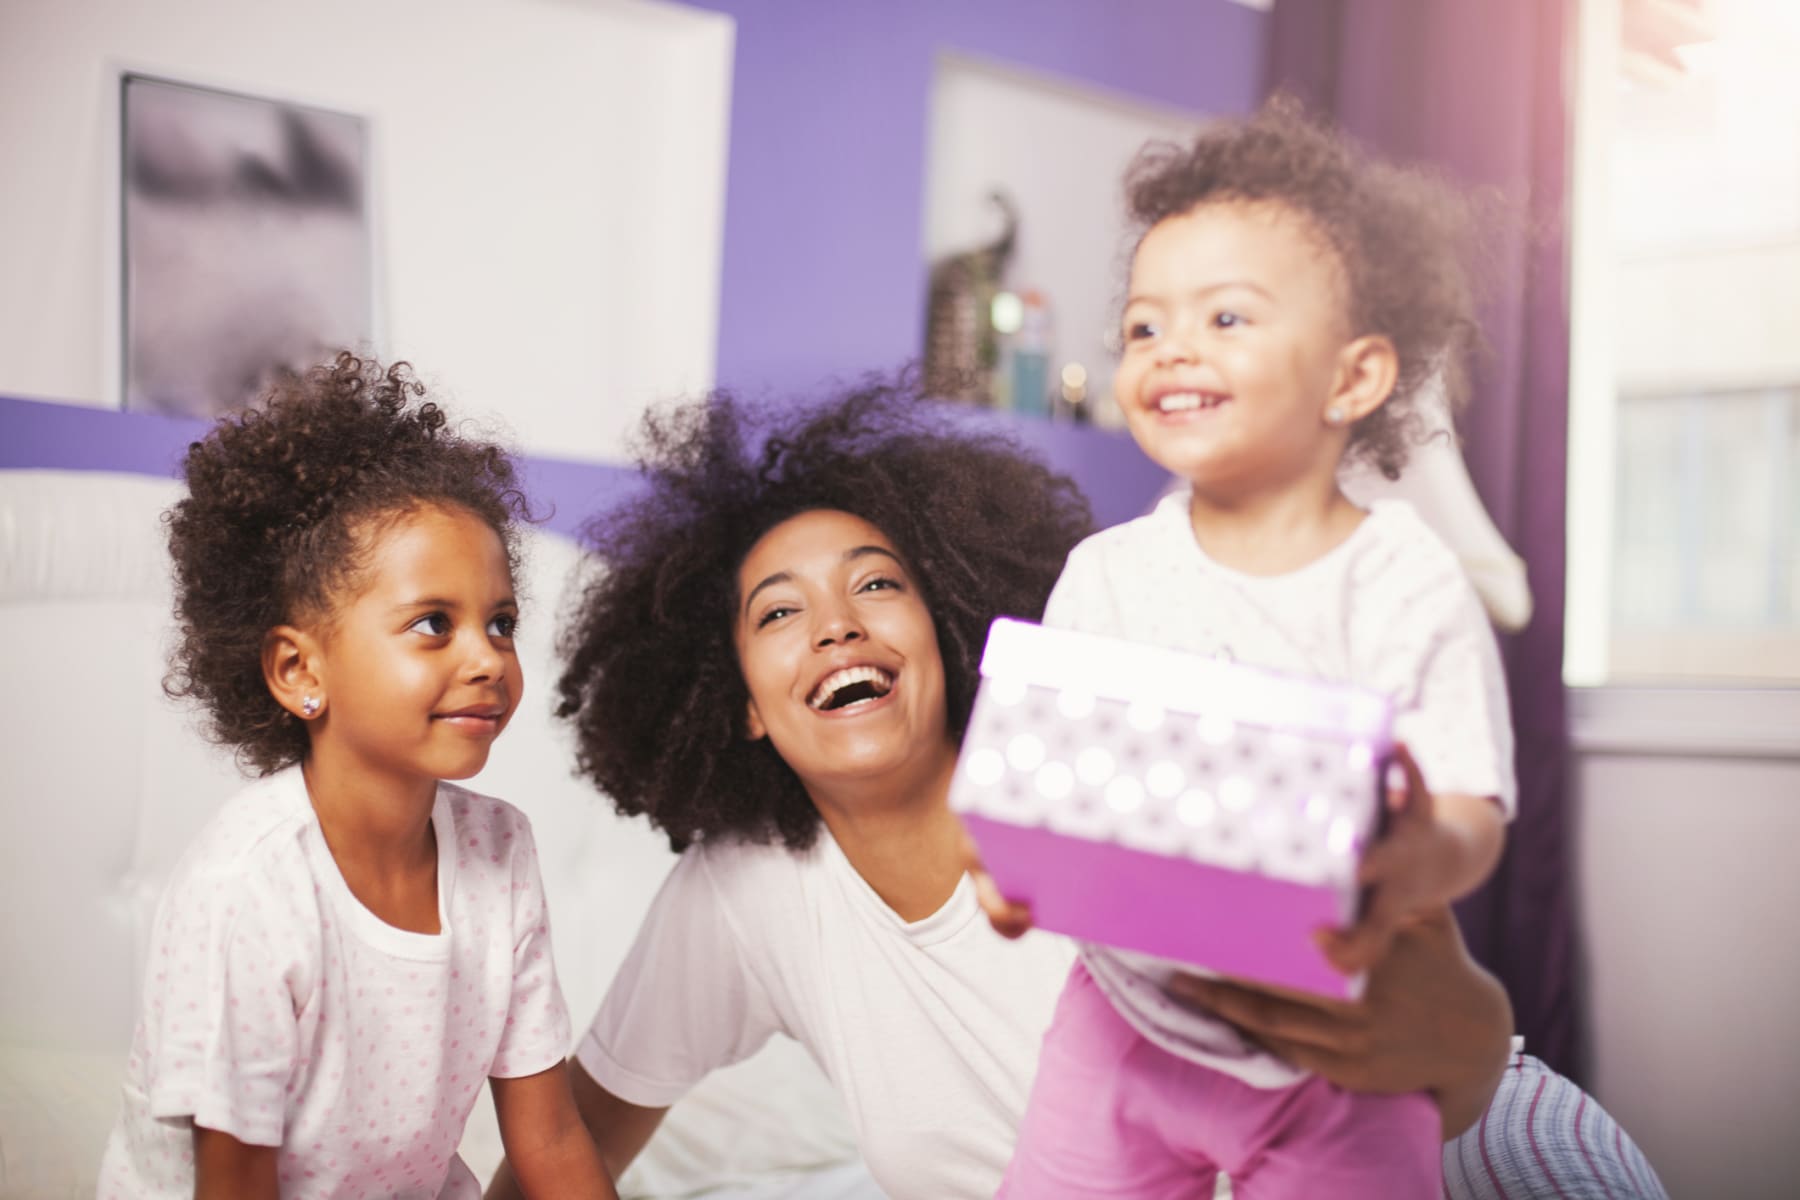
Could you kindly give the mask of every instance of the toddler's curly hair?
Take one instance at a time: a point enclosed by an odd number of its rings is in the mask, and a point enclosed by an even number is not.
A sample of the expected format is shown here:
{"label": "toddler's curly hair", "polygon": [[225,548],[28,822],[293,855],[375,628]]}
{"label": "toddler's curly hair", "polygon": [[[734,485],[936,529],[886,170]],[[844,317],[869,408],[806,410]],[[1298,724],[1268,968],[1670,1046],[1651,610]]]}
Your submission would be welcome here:
{"label": "toddler's curly hair", "polygon": [[1475,248],[1475,199],[1426,171],[1384,163],[1365,154],[1342,135],[1314,121],[1289,97],[1276,97],[1251,116],[1211,123],[1187,146],[1158,141],[1143,148],[1128,169],[1125,182],[1127,209],[1141,239],[1156,224],[1211,203],[1277,203],[1305,219],[1337,257],[1347,286],[1347,313],[1353,336],[1380,334],[1392,341],[1399,361],[1398,378],[1387,402],[1354,424],[1346,454],[1363,457],[1393,480],[1424,431],[1416,410],[1420,389],[1441,369],[1453,409],[1465,398],[1467,358],[1479,340],[1468,264]]}
{"label": "toddler's curly hair", "polygon": [[647,417],[642,430],[646,490],[587,526],[596,568],[563,641],[558,713],[574,724],[578,768],[628,815],[646,814],[678,850],[702,838],[730,837],[803,849],[816,838],[820,816],[795,776],[767,741],[746,737],[747,690],[733,639],[739,568],[756,541],[786,519],[811,510],[841,510],[870,522],[890,538],[912,573],[933,616],[944,667],[949,729],[958,740],[967,725],[988,625],[999,614],[1038,618],[1070,548],[1091,530],[1091,511],[1075,485],[1002,436],[951,424],[946,410],[919,398],[913,375],[892,382],[870,379],[818,407],[755,410],[724,392]]}
{"label": "toddler's curly hair", "polygon": [[405,362],[388,366],[344,351],[331,362],[276,382],[254,407],[222,419],[187,451],[183,465],[188,494],[163,515],[173,564],[177,640],[163,688],[173,697],[197,700],[206,714],[208,736],[235,749],[241,767],[263,775],[303,760],[310,745],[305,725],[277,704],[263,677],[261,658],[264,635],[277,625],[330,620],[337,604],[360,583],[373,536],[394,520],[425,507],[455,507],[473,513],[496,531],[515,569],[518,552],[515,522],[532,518],[513,463],[502,447],[452,432],[438,404],[420,400],[426,390]]}

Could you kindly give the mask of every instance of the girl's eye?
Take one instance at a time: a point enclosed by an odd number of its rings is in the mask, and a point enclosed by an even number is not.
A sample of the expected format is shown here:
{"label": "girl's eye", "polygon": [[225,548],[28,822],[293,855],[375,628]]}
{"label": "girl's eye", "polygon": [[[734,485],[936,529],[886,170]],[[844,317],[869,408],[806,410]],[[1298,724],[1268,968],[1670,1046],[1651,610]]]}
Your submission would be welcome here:
{"label": "girl's eye", "polygon": [[509,640],[515,637],[519,621],[518,615],[513,613],[503,613],[495,616],[489,621],[487,628],[488,636]]}
{"label": "girl's eye", "polygon": [[407,629],[438,637],[446,636],[451,632],[452,623],[447,615],[441,612],[433,612],[420,617],[411,624]]}
{"label": "girl's eye", "polygon": [[877,576],[863,583],[858,590],[863,592],[879,590],[899,590],[904,587],[898,580],[884,576]]}
{"label": "girl's eye", "polygon": [[1155,337],[1159,331],[1156,325],[1147,321],[1126,321],[1124,335],[1127,343],[1140,341]]}
{"label": "girl's eye", "polygon": [[1228,311],[1221,311],[1213,315],[1212,324],[1218,328],[1230,328],[1243,324],[1242,319],[1238,314]]}

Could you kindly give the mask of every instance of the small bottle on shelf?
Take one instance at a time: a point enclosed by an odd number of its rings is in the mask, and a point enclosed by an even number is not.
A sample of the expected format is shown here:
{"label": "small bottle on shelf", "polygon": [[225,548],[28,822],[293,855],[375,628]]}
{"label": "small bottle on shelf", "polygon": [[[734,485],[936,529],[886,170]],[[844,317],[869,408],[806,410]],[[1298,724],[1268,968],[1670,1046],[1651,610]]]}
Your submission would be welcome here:
{"label": "small bottle on shelf", "polygon": [[1051,412],[1051,383],[1050,379],[1051,335],[1049,306],[1043,294],[1035,289],[1027,289],[1021,295],[1022,308],[1018,331],[1013,340],[1010,357],[1011,407],[1021,414],[1047,418]]}

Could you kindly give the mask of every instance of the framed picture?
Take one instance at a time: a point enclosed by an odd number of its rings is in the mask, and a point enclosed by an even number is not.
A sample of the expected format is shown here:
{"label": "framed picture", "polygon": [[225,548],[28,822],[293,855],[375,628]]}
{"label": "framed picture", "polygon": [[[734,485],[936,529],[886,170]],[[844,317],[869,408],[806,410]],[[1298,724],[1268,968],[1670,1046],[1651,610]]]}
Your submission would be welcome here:
{"label": "framed picture", "polygon": [[279,373],[313,364],[335,348],[371,346],[375,331],[369,123],[354,115],[127,72],[120,77],[120,363],[122,405],[129,409],[209,417],[243,407]]}

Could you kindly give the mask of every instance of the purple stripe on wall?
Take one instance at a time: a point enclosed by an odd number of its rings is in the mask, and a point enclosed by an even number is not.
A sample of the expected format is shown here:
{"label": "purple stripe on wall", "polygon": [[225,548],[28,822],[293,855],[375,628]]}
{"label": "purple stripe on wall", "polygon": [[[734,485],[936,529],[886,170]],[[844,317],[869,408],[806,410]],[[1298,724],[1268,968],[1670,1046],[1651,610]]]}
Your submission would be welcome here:
{"label": "purple stripe on wall", "polygon": [[[176,477],[188,445],[207,431],[208,421],[146,413],[118,411],[0,396],[0,469],[46,469],[106,471],[167,477]],[[527,491],[546,529],[572,537],[588,516],[625,498],[636,483],[636,472],[630,468],[521,456]]]}
{"label": "purple stripe on wall", "polygon": [[[91,470],[174,477],[188,445],[208,429],[206,421],[0,396],[0,469]],[[1164,479],[1129,439],[1090,429],[1006,420],[978,410],[956,408],[977,422],[994,422],[1057,469],[1071,475],[1091,501],[1099,524],[1114,524],[1142,513],[1154,498]],[[588,519],[626,499],[638,484],[635,467],[521,456],[526,488],[545,529],[573,537]]]}
{"label": "purple stripe on wall", "polygon": [[207,421],[0,396],[0,468],[101,470],[173,477],[189,443],[201,436],[208,427]]}

